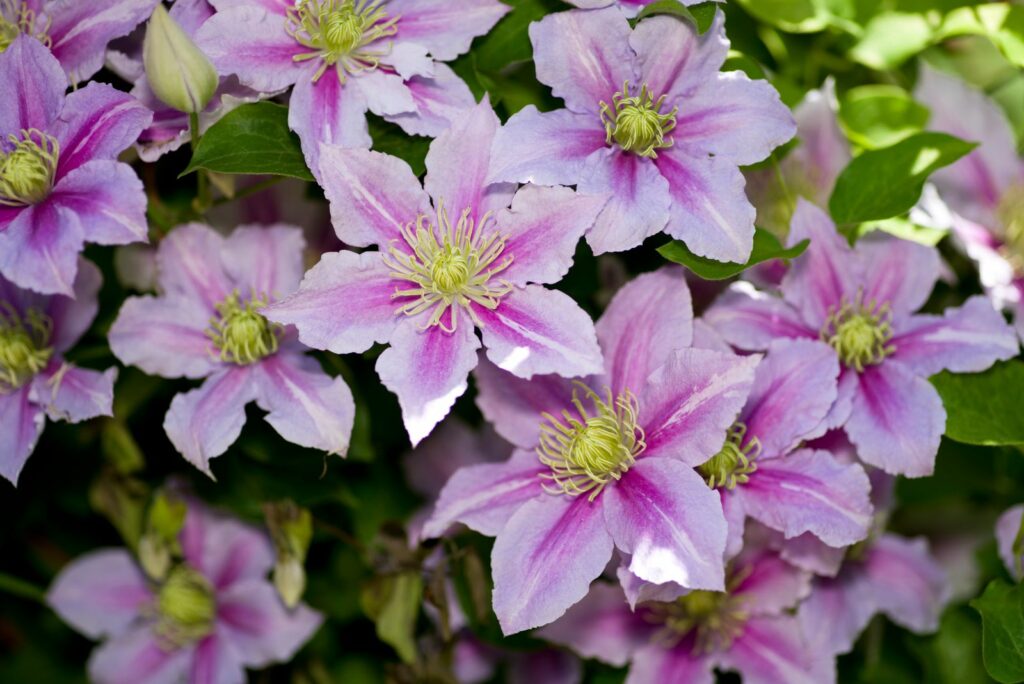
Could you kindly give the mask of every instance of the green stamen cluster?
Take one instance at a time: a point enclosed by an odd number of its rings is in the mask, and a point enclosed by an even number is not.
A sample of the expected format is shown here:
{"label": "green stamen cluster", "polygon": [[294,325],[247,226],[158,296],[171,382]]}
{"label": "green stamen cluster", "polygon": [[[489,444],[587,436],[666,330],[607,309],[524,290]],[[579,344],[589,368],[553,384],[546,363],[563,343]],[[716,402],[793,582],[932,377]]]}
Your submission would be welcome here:
{"label": "green stamen cluster", "polygon": [[382,6],[385,0],[305,0],[287,10],[287,31],[299,44],[311,50],[293,57],[297,62],[315,59],[323,60],[313,79],[315,83],[329,67],[334,66],[340,82],[345,83],[348,75],[377,69],[380,58],[390,53],[391,45],[368,47],[381,39],[397,34],[398,16],[389,18]]}
{"label": "green stamen cluster", "polygon": [[21,34],[31,35],[48,47],[52,47],[52,41],[48,35],[50,20],[46,20],[45,25],[37,28],[37,18],[36,13],[20,0],[0,0],[0,53],[4,52],[15,39]]}
{"label": "green stamen cluster", "polygon": [[0,205],[11,206],[22,206],[36,204],[48,195],[53,186],[59,155],[59,146],[56,139],[35,129],[21,130],[20,136],[14,134],[8,135],[8,145],[0,147]]}
{"label": "green stamen cluster", "polygon": [[158,616],[156,632],[160,638],[173,648],[178,648],[201,639],[212,632],[216,617],[216,604],[213,586],[202,574],[184,563],[172,569],[165,582],[161,585],[156,601]]}
{"label": "green stamen cluster", "polygon": [[[391,270],[391,277],[411,283],[413,287],[395,290],[392,299],[415,298],[397,309],[396,313],[412,316],[433,310],[424,328],[436,326],[449,333],[457,330],[459,309],[463,309],[476,326],[483,326],[473,309],[473,304],[489,310],[496,309],[502,297],[512,290],[511,284],[503,280],[491,282],[493,278],[511,265],[513,258],[509,255],[496,264],[505,247],[505,239],[494,231],[483,230],[491,217],[490,211],[477,222],[470,217],[471,209],[464,209],[457,223],[452,225],[442,200],[438,204],[436,228],[422,215],[402,228],[401,232],[405,245],[393,244],[384,256],[384,262]],[[451,313],[449,322],[444,321],[444,315],[450,309]]]}
{"label": "green stamen cluster", "polygon": [[997,209],[997,214],[1004,228],[1004,243],[1007,258],[1019,273],[1024,272],[1024,186],[1017,186],[1009,189],[1004,195],[1000,204]]}
{"label": "green stamen cluster", "polygon": [[761,451],[761,445],[756,436],[746,439],[747,426],[738,422],[730,428],[726,441],[721,450],[709,460],[697,468],[710,487],[732,489],[738,484],[745,484],[749,479],[749,475],[757,470],[756,460]]}
{"label": "green stamen cluster", "polygon": [[743,608],[742,597],[727,592],[717,592],[699,590],[690,592],[671,603],[651,604],[648,618],[651,622],[664,626],[655,637],[667,646],[672,646],[689,636],[693,635],[696,652],[704,654],[727,650],[740,633],[749,616]]}
{"label": "green stamen cluster", "polygon": [[44,369],[52,356],[53,350],[49,345],[52,329],[52,323],[50,319],[35,309],[29,309],[22,317],[8,302],[0,302],[0,393],[5,393],[20,388],[34,376]]}
{"label": "green stamen cluster", "polygon": [[828,318],[820,333],[821,338],[835,349],[840,359],[845,366],[862,372],[866,366],[879,364],[888,356],[895,352],[895,348],[890,344],[893,334],[891,326],[891,312],[888,302],[880,306],[873,300],[867,303],[863,302],[863,292],[859,291],[853,303],[844,300],[838,309],[832,308]]}
{"label": "green stamen cluster", "polygon": [[206,332],[218,351],[219,360],[240,365],[251,364],[274,353],[278,350],[281,326],[271,323],[257,311],[269,303],[267,296],[258,297],[254,295],[246,302],[242,302],[236,290],[216,307],[219,317],[211,319],[209,328]]}
{"label": "green stamen cluster", "polygon": [[[563,409],[561,419],[549,413],[542,414],[546,422],[541,425],[540,444],[537,449],[540,461],[551,469],[549,473],[541,473],[541,478],[550,482],[543,485],[549,493],[575,495],[588,494],[592,502],[609,482],[620,479],[635,462],[635,458],[646,448],[644,432],[638,425],[638,402],[628,390],[614,398],[609,388],[604,398],[582,383],[578,383],[572,401],[575,413]],[[593,406],[593,412],[588,412],[580,396],[580,392]]]}
{"label": "green stamen cluster", "polygon": [[661,96],[656,101],[644,83],[638,96],[629,96],[629,82],[625,81],[622,91],[614,93],[612,106],[600,101],[600,114],[601,120],[606,129],[606,141],[609,145],[614,141],[624,150],[644,157],[657,158],[656,150],[670,147],[674,144],[671,139],[666,141],[665,136],[675,128],[678,106],[666,114],[660,113],[666,96]]}

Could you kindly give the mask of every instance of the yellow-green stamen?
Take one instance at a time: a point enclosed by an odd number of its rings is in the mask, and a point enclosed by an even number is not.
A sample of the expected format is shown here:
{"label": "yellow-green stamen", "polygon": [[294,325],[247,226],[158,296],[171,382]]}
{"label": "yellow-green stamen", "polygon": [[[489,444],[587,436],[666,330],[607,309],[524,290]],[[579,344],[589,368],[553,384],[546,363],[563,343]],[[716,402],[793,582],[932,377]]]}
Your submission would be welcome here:
{"label": "yellow-green stamen", "polygon": [[213,631],[216,618],[216,605],[214,589],[208,579],[199,572],[184,563],[174,568],[160,587],[156,601],[157,617],[156,633],[170,648],[179,648],[207,636]]}
{"label": "yellow-green stamen", "polygon": [[242,301],[237,290],[216,306],[219,317],[211,319],[209,328],[206,332],[216,348],[218,357],[221,361],[242,365],[251,364],[274,353],[278,350],[280,336],[283,329],[280,325],[270,323],[258,310],[270,303],[267,297],[254,295],[247,301]]}
{"label": "yellow-green stamen", "polygon": [[865,303],[863,299],[863,292],[859,291],[855,299],[852,303],[844,299],[839,308],[830,309],[829,316],[820,333],[821,339],[834,348],[843,364],[860,372],[867,366],[879,364],[888,356],[895,352],[895,348],[890,344],[893,334],[891,323],[892,315],[888,302],[879,306],[875,300]]}
{"label": "yellow-green stamen", "polygon": [[730,429],[725,443],[720,451],[709,460],[696,469],[704,477],[710,487],[732,489],[738,484],[743,484],[749,481],[749,475],[757,470],[756,459],[760,455],[761,445],[756,436],[746,439],[747,426],[738,421]]}
{"label": "yellow-green stamen", "polygon": [[645,83],[641,88],[639,95],[630,96],[629,82],[626,80],[621,91],[614,94],[612,105],[600,101],[600,118],[606,130],[606,141],[609,145],[614,141],[624,150],[644,157],[657,158],[656,150],[671,147],[673,143],[672,139],[666,140],[665,136],[675,128],[678,107],[674,107],[669,113],[662,114],[661,109],[666,98],[665,94],[655,100]]}
{"label": "yellow-green stamen", "polygon": [[340,82],[344,84],[348,75],[377,69],[381,57],[390,54],[391,44],[374,45],[378,40],[396,35],[399,16],[389,17],[383,8],[384,0],[303,0],[287,10],[287,31],[299,44],[311,50],[292,57],[297,62],[320,59],[322,63],[312,78],[317,82],[329,67],[334,66]]}
{"label": "yellow-green stamen", "polygon": [[10,134],[6,144],[0,143],[0,205],[11,206],[23,206],[35,204],[46,198],[53,186],[59,157],[59,144],[55,138],[35,129],[21,130],[20,135]]}
{"label": "yellow-green stamen", "polygon": [[[694,639],[694,648],[698,653],[705,654],[727,650],[742,631],[749,616],[744,609],[742,596],[727,592],[715,592],[703,590],[692,591],[670,603],[649,603],[648,621],[662,626],[655,638],[670,648],[689,636]],[[731,585],[738,584],[732,580]]]}
{"label": "yellow-green stamen", "polygon": [[[550,468],[550,472],[541,474],[545,489],[551,493],[575,496],[589,494],[588,499],[592,502],[609,482],[620,479],[635,462],[635,458],[646,448],[644,432],[638,424],[638,404],[634,395],[627,390],[614,398],[610,389],[606,390],[606,397],[602,397],[584,384],[578,382],[571,401],[575,411],[563,410],[561,418],[549,413],[542,414],[545,421],[541,426],[540,443],[537,450],[540,461]],[[588,400],[594,406],[592,412],[586,409],[583,399]]]}
{"label": "yellow-green stamen", "polygon": [[46,367],[52,357],[53,349],[49,345],[52,332],[52,321],[42,313],[34,309],[30,309],[22,316],[8,302],[0,302],[0,394],[18,389]]}
{"label": "yellow-green stamen", "polygon": [[48,34],[51,22],[49,18],[39,26],[36,13],[20,0],[0,0],[0,53],[4,52],[17,37],[21,34],[33,36],[48,48],[52,46],[52,41]]}

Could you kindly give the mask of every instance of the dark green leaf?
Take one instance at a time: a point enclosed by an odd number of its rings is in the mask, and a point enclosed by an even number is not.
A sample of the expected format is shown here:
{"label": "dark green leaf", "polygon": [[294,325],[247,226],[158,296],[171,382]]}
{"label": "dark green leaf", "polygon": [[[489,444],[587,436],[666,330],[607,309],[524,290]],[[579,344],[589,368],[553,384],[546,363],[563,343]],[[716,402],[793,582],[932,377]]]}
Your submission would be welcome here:
{"label": "dark green leaf", "polygon": [[757,264],[774,259],[791,259],[800,256],[807,248],[809,241],[804,240],[787,250],[772,233],[758,228],[754,236],[753,248],[750,259],[745,263],[720,262],[696,255],[678,240],[663,245],[657,250],[662,256],[670,261],[684,265],[702,278],[710,280],[722,280],[732,277]]}
{"label": "dark green leaf", "polygon": [[936,170],[953,163],[973,150],[976,145],[943,133],[926,132],[916,134],[894,145],[883,149],[866,151],[852,161],[841,174],[837,181],[829,203],[831,214],[837,223],[850,223],[885,219],[905,213],[917,202],[927,178]]}
{"label": "dark green leaf", "polygon": [[931,637],[914,642],[912,647],[919,657],[925,672],[925,684],[985,684],[990,681],[985,672],[982,661],[981,636],[977,616],[965,607],[951,607],[943,614],[938,632]]}
{"label": "dark green leaf", "polygon": [[981,614],[983,626],[982,635],[983,660],[989,675],[999,682],[1011,684],[1024,681],[1024,585],[1011,585],[1001,580],[993,580],[986,588],[981,596],[970,603]]}
{"label": "dark green leaf", "polygon": [[997,364],[983,373],[967,374],[952,374],[946,371],[930,379],[942,398],[947,414],[946,435],[950,438],[963,443],[988,446],[1024,444],[1024,421],[1020,417],[1020,401],[1024,394],[1024,362],[1014,360]]}
{"label": "dark green leaf", "polygon": [[420,136],[411,136],[405,133],[396,125],[373,117],[370,121],[369,131],[373,140],[373,150],[397,157],[407,162],[415,174],[422,175],[425,170],[425,158],[432,139]]}
{"label": "dark green leaf", "polygon": [[288,111],[286,107],[267,102],[260,102],[241,106],[210,127],[202,137],[188,167],[182,175],[201,169],[228,174],[279,175],[311,181],[313,177],[306,165],[298,137],[288,129]]}
{"label": "dark green leaf", "polygon": [[720,4],[716,2],[706,2],[688,7],[684,5],[678,0],[659,0],[644,7],[636,18],[641,19],[655,15],[669,15],[678,17],[690,22],[695,26],[700,34],[705,33],[710,27],[713,22]]}
{"label": "dark green leaf", "polygon": [[477,69],[483,72],[495,73],[510,64],[531,59],[533,52],[528,32],[530,23],[541,19],[553,9],[552,3],[545,0],[505,0],[505,4],[512,6],[512,10],[483,38],[475,46],[473,52]]}
{"label": "dark green leaf", "polygon": [[416,660],[415,628],[423,593],[423,581],[418,572],[407,572],[377,579],[364,591],[363,598],[364,609],[376,623],[377,636],[383,641],[391,645],[405,662],[411,663]]}
{"label": "dark green leaf", "polygon": [[821,31],[829,24],[830,14],[819,0],[736,0],[744,9],[757,19],[785,31],[795,33],[807,33]]}

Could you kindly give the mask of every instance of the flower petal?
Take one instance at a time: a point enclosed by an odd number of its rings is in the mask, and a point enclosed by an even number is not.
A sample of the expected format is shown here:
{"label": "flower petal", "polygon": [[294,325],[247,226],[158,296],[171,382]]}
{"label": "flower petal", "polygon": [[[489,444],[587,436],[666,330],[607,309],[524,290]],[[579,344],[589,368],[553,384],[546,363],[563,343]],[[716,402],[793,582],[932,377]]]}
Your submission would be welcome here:
{"label": "flower petal", "polygon": [[46,601],[62,619],[83,634],[93,639],[122,634],[140,615],[140,610],[154,597],[145,577],[132,557],[125,549],[99,549],[80,557],[63,567],[47,594]]}
{"label": "flower petal", "polygon": [[849,652],[860,634],[878,610],[874,596],[864,581],[859,568],[851,568],[852,573],[845,571],[836,579],[821,579],[816,582],[810,596],[802,602],[798,609],[797,617],[808,642],[807,647],[809,651],[840,654]]}
{"label": "flower petal", "polygon": [[652,643],[638,650],[629,669],[625,684],[649,684],[655,682],[677,682],[689,684],[713,684],[715,677],[712,671],[713,661],[709,656],[700,654],[690,639],[670,647],[657,643]]}
{"label": "flower petal", "polygon": [[0,106],[0,131],[11,133],[24,129],[47,130],[58,115],[64,103],[68,83],[62,67],[46,47],[33,38],[20,34],[0,56],[0,82],[4,83],[7,94]]}
{"label": "flower petal", "polygon": [[921,308],[929,297],[939,277],[941,265],[938,251],[934,248],[889,236],[869,235],[857,243],[856,250],[857,257],[863,265],[864,289],[864,300],[889,304],[895,318],[899,320]]}
{"label": "flower petal", "polygon": [[[95,319],[98,309],[97,297],[103,282],[100,270],[91,262],[80,257],[74,285],[74,299],[62,296],[50,297],[45,306],[45,313],[50,317],[53,326],[50,341],[55,351],[64,352],[71,348],[89,328]],[[0,299],[5,298],[0,287]]]}
{"label": "flower petal", "polygon": [[116,161],[94,160],[85,163],[66,175],[55,187],[49,201],[76,214],[81,224],[86,241],[103,245],[119,245],[148,241],[148,227],[146,217],[147,202],[142,183],[130,166]]}
{"label": "flower petal", "polygon": [[234,284],[226,274],[221,257],[223,253],[224,238],[209,227],[195,222],[177,227],[161,241],[156,257],[160,290],[169,295],[180,295],[205,305],[209,316],[213,315],[216,306],[234,290]]}
{"label": "flower petal", "polygon": [[35,447],[45,423],[45,412],[29,400],[30,385],[27,384],[18,390],[0,394],[0,443],[6,445],[0,457],[0,475],[16,486],[21,471]]}
{"label": "flower petal", "polygon": [[59,179],[88,162],[97,159],[115,161],[120,153],[131,146],[151,123],[153,118],[151,112],[130,95],[105,84],[91,83],[86,86],[69,94],[54,129],[60,148]]}
{"label": "flower petal", "polygon": [[927,542],[923,538],[907,539],[885,533],[870,546],[863,560],[865,576],[879,609],[899,625],[918,633],[932,632],[938,628],[939,618],[950,596],[950,588],[944,570],[929,554]]}
{"label": "flower petal", "polygon": [[51,40],[51,51],[74,81],[80,83],[86,81],[102,68],[104,56],[109,42],[116,38],[128,35],[137,26],[149,17],[158,0],[109,0],[101,4],[83,3],[46,3],[47,19],[50,23],[46,32]]}
{"label": "flower petal", "polygon": [[752,684],[825,684],[836,681],[835,660],[828,654],[808,649],[799,624],[795,617],[788,616],[751,618],[745,625],[742,633],[733,643],[731,648],[722,655],[720,660],[722,668],[742,672],[743,681]]}
{"label": "flower petal", "polygon": [[527,182],[543,185],[575,185],[584,174],[587,157],[606,146],[606,132],[593,113],[578,114],[567,109],[541,113],[534,105],[528,105],[510,117],[496,135],[492,150],[491,181]]}
{"label": "flower petal", "polygon": [[218,596],[217,616],[218,626],[226,643],[244,665],[254,668],[262,668],[272,663],[288,661],[319,628],[323,621],[323,616],[301,603],[290,611],[286,608],[273,586],[264,579],[260,578],[236,582]]}
{"label": "flower petal", "polygon": [[[268,12],[266,8],[246,6],[224,8],[203,24],[195,34],[195,42],[222,75],[236,74],[242,84],[265,93],[280,91],[301,80],[308,80],[309,62],[297,62],[292,58],[304,50],[286,30],[288,20],[283,13]],[[332,74],[325,74],[321,81],[337,81]]]}
{"label": "flower petal", "polygon": [[243,684],[246,679],[245,671],[237,656],[229,647],[221,633],[216,632],[199,641],[196,645],[188,677],[189,684]]}
{"label": "flower petal", "polygon": [[389,0],[386,7],[390,14],[401,16],[397,38],[404,41],[411,41],[425,46],[436,60],[449,61],[468,51],[474,38],[486,34],[511,8],[495,0],[462,0],[456,5],[447,0]]}
{"label": "flower petal", "polygon": [[358,90],[369,111],[379,116],[392,115],[411,112],[415,111],[416,106],[411,93],[399,75],[375,69],[375,70],[360,74],[357,78],[353,78],[344,86]]}
{"label": "flower petal", "polygon": [[558,415],[562,410],[570,407],[573,394],[573,381],[556,375],[535,376],[529,380],[519,378],[483,359],[474,372],[478,391],[477,404],[486,419],[493,424],[498,434],[517,446],[530,449],[537,445],[541,426],[544,421],[542,414],[546,412]]}
{"label": "flower petal", "polygon": [[751,558],[738,560],[740,569],[737,575],[744,578],[731,590],[736,596],[743,595],[743,609],[751,615],[777,615],[797,606],[811,592],[810,574],[797,569],[772,552],[758,552],[754,551]]}
{"label": "flower petal", "polygon": [[536,635],[546,640],[567,647],[583,658],[594,659],[618,667],[624,667],[652,635],[655,627],[631,610],[620,587],[604,582],[594,584],[585,598],[567,610],[561,618],[539,630]]}
{"label": "flower petal", "polygon": [[1010,575],[1019,581],[1022,575],[1022,559],[1017,540],[1024,517],[1024,505],[1017,505],[1008,509],[998,518],[995,529],[998,551],[1000,557]]}
{"label": "flower petal", "polygon": [[385,119],[400,126],[407,134],[436,137],[449,127],[451,123],[462,116],[476,105],[476,101],[468,86],[451,68],[441,63],[433,63],[433,76],[414,76],[405,82],[415,106],[415,111],[384,116]]}
{"label": "flower petal", "polygon": [[79,368],[64,362],[59,365],[55,364],[35,378],[34,383],[33,400],[39,405],[44,407],[50,419],[74,423],[100,416],[113,416],[114,383],[119,370],[115,367],[103,372]]}
{"label": "flower petal", "polygon": [[342,85],[334,73],[327,73],[314,84],[309,74],[300,77],[293,90],[290,101],[288,121],[290,127],[299,137],[307,165],[313,174],[320,181],[320,151],[322,145],[333,145],[349,148],[369,148],[372,143],[366,118],[368,105],[360,89]]}
{"label": "flower petal", "polygon": [[199,502],[189,501],[185,524],[179,536],[184,557],[191,566],[205,575],[219,592],[240,583],[263,579],[274,564],[274,555],[270,541],[266,534],[233,518],[208,509]]}
{"label": "flower petal", "polygon": [[209,314],[202,305],[180,296],[160,297],[129,297],[124,303],[109,332],[108,339],[112,352],[123,364],[137,366],[147,373],[164,377],[181,377],[198,378],[207,376],[220,366],[214,347],[206,332]]}
{"label": "flower petal", "polygon": [[252,292],[275,299],[292,294],[298,288],[304,272],[304,252],[306,244],[301,228],[279,224],[276,225],[239,226],[224,241],[222,251],[222,261],[225,273],[244,294]]}
{"label": "flower petal", "polygon": [[717,13],[712,26],[700,36],[690,23],[678,21],[675,17],[657,16],[641,21],[628,39],[630,44],[637,54],[639,82],[645,83],[654,97],[667,96],[667,110],[678,105],[683,115],[687,112],[686,97],[708,83],[716,82],[729,48],[729,42],[725,34],[723,13]]}
{"label": "flower petal", "polygon": [[45,202],[24,208],[4,230],[0,230],[0,274],[18,286],[45,294],[58,294],[73,297],[73,283],[76,276],[78,259],[85,240],[84,229],[79,216],[71,209],[52,202]]}
{"label": "flower petal", "polygon": [[176,684],[187,679],[190,672],[195,651],[194,647],[166,650],[161,646],[150,624],[143,624],[106,642],[94,650],[88,662],[88,673],[91,681],[107,684],[136,684],[141,681],[150,684]]}
{"label": "flower petal", "polygon": [[818,332],[808,328],[799,315],[788,303],[773,295],[760,292],[747,282],[736,282],[731,285],[704,315],[701,319],[709,324],[732,345],[743,350],[766,350],[775,338],[797,338],[818,339]]}

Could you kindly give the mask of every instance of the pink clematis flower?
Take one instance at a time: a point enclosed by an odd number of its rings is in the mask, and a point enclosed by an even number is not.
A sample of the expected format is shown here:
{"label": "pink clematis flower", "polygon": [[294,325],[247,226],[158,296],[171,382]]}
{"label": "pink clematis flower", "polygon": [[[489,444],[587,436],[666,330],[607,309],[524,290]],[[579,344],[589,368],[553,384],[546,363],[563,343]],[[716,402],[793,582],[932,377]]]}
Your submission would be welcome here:
{"label": "pink clematis flower", "polygon": [[570,268],[576,244],[599,212],[606,199],[580,196],[567,189],[491,184],[484,182],[498,120],[486,99],[433,142],[426,160],[427,172],[423,187],[404,161],[380,153],[324,146],[321,174],[339,239],[354,246],[378,245],[378,251],[329,253],[307,274],[298,292],[266,308],[266,316],[277,323],[295,325],[304,344],[338,353],[364,352],[376,342],[390,343],[375,365],[382,382],[398,396],[406,428],[414,445],[428,435],[467,387],[467,375],[477,364],[481,341],[474,332],[479,327],[489,360],[522,378],[549,373],[576,376],[599,372],[601,360],[591,318],[567,295],[538,285],[558,281]]}
{"label": "pink clematis flower", "polygon": [[147,240],[146,199],[141,183],[130,166],[116,161],[118,154],[131,145],[152,119],[148,111],[130,96],[104,84],[92,83],[65,96],[68,81],[57,60],[36,39],[19,35],[0,56],[0,79],[8,93],[0,105],[0,274],[21,287],[42,293],[72,296],[79,255],[86,241],[110,246]]}
{"label": "pink clematis flower", "polygon": [[445,63],[468,50],[473,39],[488,32],[510,8],[495,0],[230,0],[210,0],[218,13],[200,28],[196,41],[223,75],[236,74],[243,85],[264,93],[278,92],[294,85],[289,112],[289,126],[299,135],[309,168],[318,175],[321,143],[369,149],[371,143],[365,115],[368,110],[401,126],[409,134],[437,136],[456,114],[475,105],[469,89]]}
{"label": "pink clematis flower", "polygon": [[492,556],[494,610],[506,635],[550,622],[586,595],[590,583],[603,572],[615,547],[633,556],[629,569],[644,581],[659,583],[673,581],[690,588],[724,589],[723,559],[727,530],[719,498],[694,469],[721,449],[727,433],[747,396],[759,358],[689,348],[693,334],[690,296],[680,272],[668,269],[636,278],[618,293],[596,327],[604,353],[604,373],[576,383],[551,375],[524,381],[485,363],[477,369],[480,408],[499,433],[518,447],[508,462],[463,467],[447,483],[423,532],[429,536],[439,536],[456,521],[486,535],[497,537]]}
{"label": "pink clematis flower", "polygon": [[300,229],[288,226],[238,227],[227,239],[202,224],[188,224],[175,229],[161,242],[157,255],[158,283],[163,295],[128,298],[108,334],[112,351],[124,363],[163,377],[206,378],[200,388],[175,396],[163,424],[170,440],[186,459],[212,478],[209,460],[225,452],[238,437],[245,422],[245,406],[253,401],[268,414],[266,419],[282,437],[295,444],[345,455],[354,421],[354,400],[343,379],[328,376],[294,339],[294,333],[271,323],[260,312],[269,303],[296,290],[302,274],[304,241]]}
{"label": "pink clematis flower", "polygon": [[99,270],[83,258],[79,263],[73,290],[73,298],[59,295],[45,296],[21,289],[0,276],[0,445],[0,475],[15,484],[43,429],[46,418],[76,422],[103,415],[112,416],[113,387],[117,372],[114,367],[103,372],[77,368],[62,357],[81,337],[93,322],[98,309],[97,297],[102,281]]}
{"label": "pink clematis flower", "polygon": [[752,249],[755,211],[744,194],[744,179],[738,167],[761,160],[796,133],[792,116],[767,81],[752,81],[740,72],[719,73],[729,48],[721,12],[708,32],[699,37],[691,24],[673,17],[657,16],[642,20],[633,30],[619,8],[555,13],[530,26],[538,78],[564,100],[567,108],[543,114],[530,105],[509,119],[496,139],[491,180],[577,186],[579,192],[612,196],[587,239],[596,253],[631,249],[661,230],[680,239],[697,254],[723,261],[746,261]]}
{"label": "pink clematis flower", "polygon": [[98,684],[155,684],[165,682],[187,682],[191,684],[243,684],[246,680],[245,668],[263,668],[273,663],[288,661],[319,628],[323,617],[302,603],[289,611],[266,576],[275,559],[268,536],[235,520],[219,515],[191,501],[179,539],[183,558],[161,582],[150,581],[127,550],[111,548],[89,553],[65,566],[48,593],[47,602],[68,624],[92,639],[106,639],[88,661],[89,678]]}
{"label": "pink clematis flower", "polygon": [[891,473],[917,477],[931,474],[946,419],[940,396],[925,378],[946,369],[956,372],[980,372],[998,361],[1016,356],[1019,344],[1012,330],[984,297],[972,297],[961,307],[947,310],[943,316],[915,314],[929,297],[941,267],[937,250],[886,235],[864,237],[852,249],[825,213],[803,199],[799,201],[790,231],[790,244],[809,237],[811,245],[802,258],[795,260],[781,284],[782,298],[756,291],[746,283],[735,284],[703,317],[731,344],[745,350],[762,350],[776,338],[807,338],[829,348],[842,364],[838,397],[825,427],[844,427],[861,460]]}
{"label": "pink clematis flower", "polygon": [[956,163],[935,173],[932,180],[944,201],[952,211],[952,228],[969,256],[977,262],[982,285],[997,307],[1013,311],[1017,332],[1024,341],[1024,160],[1018,155],[1015,136],[1004,112],[982,93],[958,79],[923,66],[914,95],[932,111],[929,127],[981,143],[973,152]]}

